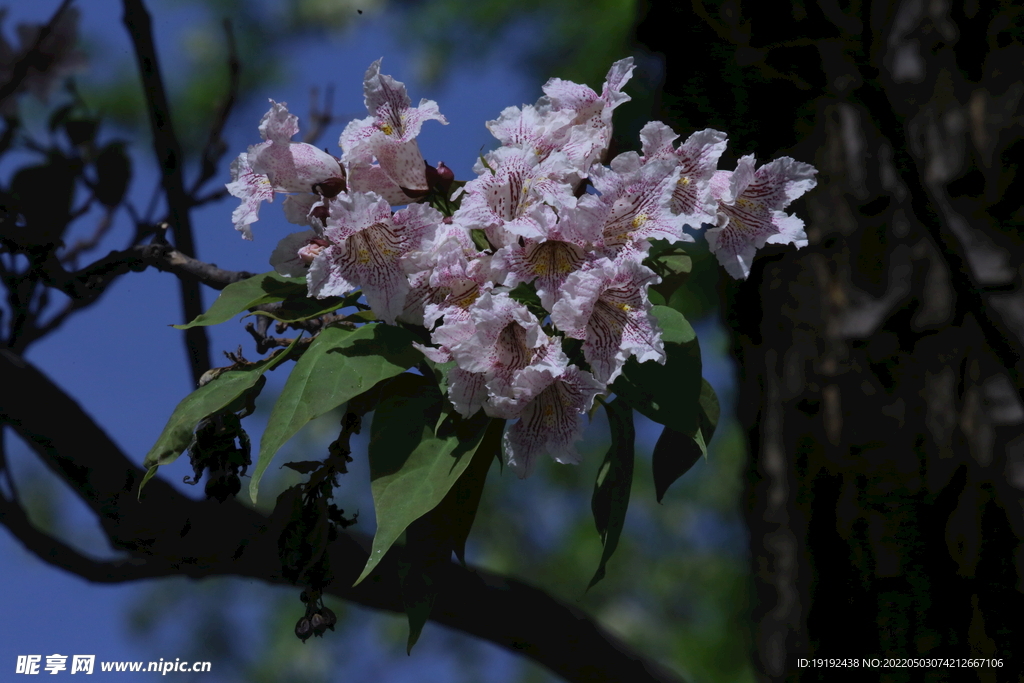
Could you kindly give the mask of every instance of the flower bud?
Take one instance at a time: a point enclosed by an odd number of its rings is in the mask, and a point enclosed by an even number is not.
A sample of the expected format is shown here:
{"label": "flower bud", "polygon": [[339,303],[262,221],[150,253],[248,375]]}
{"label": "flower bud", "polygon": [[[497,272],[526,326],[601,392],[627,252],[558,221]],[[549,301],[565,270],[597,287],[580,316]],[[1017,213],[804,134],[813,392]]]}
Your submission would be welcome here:
{"label": "flower bud", "polygon": [[344,178],[338,177],[332,177],[312,185],[312,191],[317,194],[329,199],[335,197],[342,192],[346,190],[346,182]]}
{"label": "flower bud", "polygon": [[298,250],[297,254],[302,261],[307,265],[311,264],[314,259],[325,248],[329,246],[329,241],[319,238],[314,238]]}
{"label": "flower bud", "polygon": [[302,617],[297,623],[295,627],[295,635],[304,642],[312,635],[312,627],[309,619]]}
{"label": "flower bud", "polygon": [[311,209],[310,215],[314,218],[319,220],[324,228],[327,224],[327,220],[330,216],[329,208],[324,204],[318,204]]}
{"label": "flower bud", "polygon": [[447,196],[455,177],[453,171],[444,164],[444,162],[439,162],[436,168],[432,168],[427,164],[425,169],[428,186],[431,189],[443,195]]}

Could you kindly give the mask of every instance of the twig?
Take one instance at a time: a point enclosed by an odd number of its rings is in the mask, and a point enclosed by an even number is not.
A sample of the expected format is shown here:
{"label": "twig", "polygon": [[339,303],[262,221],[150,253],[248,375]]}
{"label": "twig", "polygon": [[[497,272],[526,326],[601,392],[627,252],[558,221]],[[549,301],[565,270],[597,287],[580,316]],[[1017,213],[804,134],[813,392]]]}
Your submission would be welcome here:
{"label": "twig", "polygon": [[[141,0],[124,0],[123,21],[132,38],[145,93],[153,138],[154,151],[163,171],[162,184],[168,207],[169,222],[173,227],[176,247],[186,254],[196,254],[190,216],[191,200],[184,187],[181,146],[173,128],[168,101],[160,70],[153,39],[151,18]],[[197,383],[210,364],[209,343],[205,329],[200,326],[186,330],[186,344],[193,380]],[[180,279],[180,292],[185,319],[192,320],[202,312],[202,303],[198,283],[192,280]]]}
{"label": "twig", "polygon": [[20,352],[34,341],[52,332],[63,324],[71,315],[95,302],[116,278],[131,271],[141,271],[149,267],[177,275],[181,279],[196,284],[200,283],[219,290],[230,284],[255,275],[244,271],[229,271],[190,257],[164,242],[157,242],[147,245],[138,245],[125,250],[112,252],[107,256],[75,272],[68,272],[56,258],[52,257],[35,268],[40,281],[65,293],[70,299],[64,307],[42,326],[19,329],[9,342],[10,347]]}
{"label": "twig", "polygon": [[241,63],[238,56],[236,43],[230,19],[225,18],[223,24],[228,52],[228,86],[227,93],[219,108],[202,153],[201,173],[189,192],[193,207],[200,203],[195,197],[200,188],[216,174],[219,162],[228,149],[222,137],[223,129],[236,102],[240,84]]}
{"label": "twig", "polygon": [[319,105],[319,89],[315,87],[311,90],[309,119],[311,124],[302,141],[309,144],[314,144],[324,132],[325,128],[331,124],[334,119],[332,114],[333,96],[333,85],[328,85],[325,90],[323,109]]}
{"label": "twig", "polygon": [[44,42],[50,35],[58,22],[71,3],[71,0],[64,0],[46,24],[41,27],[32,48],[15,62],[8,82],[0,86],[0,104],[19,90],[38,56]]}
{"label": "twig", "polygon": [[15,501],[0,495],[0,524],[6,527],[22,544],[26,549],[47,564],[72,573],[94,583],[118,583],[150,577],[171,575],[175,573],[173,567],[165,566],[158,572],[143,559],[132,559],[105,561],[88,557],[58,538],[48,534],[33,524],[22,507]]}
{"label": "twig", "polygon": [[54,259],[44,265],[43,275],[47,284],[56,287],[73,299],[90,300],[101,294],[114,278],[130,271],[140,271],[150,267],[220,290],[228,285],[253,276],[250,272],[224,270],[215,265],[200,261],[167,244],[156,243],[148,245],[138,245],[125,250],[112,252],[107,256],[73,273],[66,272]]}
{"label": "twig", "polygon": [[76,240],[61,256],[61,261],[71,267],[77,267],[77,259],[82,253],[95,248],[112,227],[114,210],[112,207],[107,207],[95,229],[90,237]]}

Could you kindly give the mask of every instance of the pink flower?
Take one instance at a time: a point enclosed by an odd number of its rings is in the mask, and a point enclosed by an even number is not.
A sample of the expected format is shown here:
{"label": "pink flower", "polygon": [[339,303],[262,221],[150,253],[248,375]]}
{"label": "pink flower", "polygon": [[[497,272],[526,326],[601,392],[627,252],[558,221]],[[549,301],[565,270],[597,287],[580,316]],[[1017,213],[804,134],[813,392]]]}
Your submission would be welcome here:
{"label": "pink flower", "polygon": [[604,214],[601,244],[606,256],[613,257],[624,249],[632,249],[646,254],[650,239],[664,239],[670,242],[693,241],[693,238],[683,232],[684,219],[671,211],[672,196],[679,178],[679,169],[674,160],[656,158],[644,164],[634,151],[618,155],[612,162],[611,167],[595,166],[591,171],[591,179],[596,189],[601,193],[600,200]]}
{"label": "pink flower", "polygon": [[[450,376],[450,397],[456,407],[467,416],[471,405],[482,404],[488,415],[510,419],[518,416],[518,412],[539,390],[530,379],[542,369],[559,376],[568,363],[558,341],[545,334],[535,316],[507,295],[484,292],[469,309],[469,321],[458,323],[469,332],[450,347],[451,354],[462,371],[483,377]],[[473,387],[472,394],[464,388],[470,379]],[[486,392],[486,402],[481,398],[484,388]]]}
{"label": "pink flower", "polygon": [[556,78],[551,79],[542,87],[545,95],[538,103],[539,109],[570,110],[575,114],[569,137],[558,147],[585,175],[592,164],[600,161],[608,148],[612,132],[612,115],[615,108],[632,99],[621,90],[630,79],[635,63],[631,56],[613,63],[608,73],[600,95],[587,86]]}
{"label": "pink flower", "polygon": [[590,409],[596,396],[607,388],[589,373],[574,366],[569,366],[558,375],[544,370],[535,374],[535,396],[521,411],[519,421],[508,428],[503,437],[503,444],[509,467],[522,479],[531,474],[539,457],[546,454],[559,463],[579,463],[581,458],[574,445],[581,437],[581,416]]}
{"label": "pink flower", "polygon": [[802,219],[785,213],[781,210],[816,185],[814,166],[785,157],[777,159],[755,170],[754,155],[741,157],[734,172],[718,171],[711,180],[711,193],[718,203],[717,227],[708,230],[706,234],[710,249],[729,274],[738,279],[748,277],[755,252],[766,244],[794,244],[798,249],[808,244]]}
{"label": "pink flower", "polygon": [[650,313],[651,306],[646,293],[647,287],[661,281],[653,272],[633,258],[626,257],[614,261],[602,259],[568,277],[561,289],[561,294],[551,311],[552,322],[569,337],[584,340],[583,353],[596,379],[609,384],[618,377],[626,360],[634,354],[640,363],[651,359],[664,365],[665,355],[660,329]]}
{"label": "pink flower", "polygon": [[[403,202],[393,190],[424,191],[428,189],[423,158],[415,139],[425,121],[436,120],[447,126],[447,121],[434,101],[423,99],[417,107],[413,108],[404,84],[380,73],[381,60],[377,60],[368,69],[364,78],[364,95],[369,117],[349,122],[338,141],[344,152],[343,157],[353,176],[353,187],[374,190],[383,196]],[[384,181],[372,168],[379,168],[393,187],[389,190],[382,187]],[[359,178],[361,174],[371,174],[366,180]]]}
{"label": "pink flower", "polygon": [[727,144],[725,134],[708,128],[694,133],[677,148],[673,148],[673,143],[679,136],[668,126],[660,122],[648,122],[640,132],[645,163],[664,158],[676,161],[679,165],[680,173],[673,190],[671,206],[672,211],[682,217],[687,225],[698,229],[702,224],[715,224],[717,203],[710,193],[710,181],[717,168],[717,163]]}
{"label": "pink flower", "polygon": [[443,216],[432,207],[416,204],[393,214],[386,200],[373,193],[354,193],[340,196],[328,202],[329,213],[323,233],[330,244],[313,258],[307,277],[309,295],[319,298],[343,295],[356,288],[361,288],[369,305],[379,319],[392,325],[403,311],[410,286],[402,262],[403,257],[428,239]]}
{"label": "pink flower", "polygon": [[250,225],[258,220],[259,205],[264,201],[272,202],[275,193],[301,193],[295,197],[289,197],[285,203],[285,216],[291,223],[306,224],[309,210],[318,197],[334,197],[345,187],[344,173],[338,161],[331,155],[309,144],[291,142],[291,138],[298,133],[298,118],[288,112],[286,104],[271,101],[271,109],[264,115],[259,127],[264,142],[250,147],[233,162],[231,168],[232,182],[226,185],[229,194],[243,200],[231,217],[235,226],[245,239],[252,239]]}

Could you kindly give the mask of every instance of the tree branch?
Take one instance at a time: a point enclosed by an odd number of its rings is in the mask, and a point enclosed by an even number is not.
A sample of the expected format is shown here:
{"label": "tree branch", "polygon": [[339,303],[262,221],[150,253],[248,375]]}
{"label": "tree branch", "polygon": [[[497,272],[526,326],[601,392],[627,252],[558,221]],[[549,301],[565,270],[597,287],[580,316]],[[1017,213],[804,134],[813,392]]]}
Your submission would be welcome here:
{"label": "tree branch", "polygon": [[[148,483],[141,504],[135,496],[143,474],[73,400],[28,361],[0,348],[0,373],[11,387],[33,386],[33,392],[0,392],[0,414],[37,453],[47,466],[74,488],[96,515],[113,546],[130,552],[144,563],[119,568],[125,581],[181,573],[196,578],[217,575],[245,576],[285,585],[277,555],[277,537],[288,517],[274,513],[269,519],[240,504],[189,500],[157,477]],[[484,639],[531,659],[570,681],[602,682],[680,682],[679,676],[636,653],[578,609],[524,583],[454,563],[447,566],[439,579],[443,588],[432,614],[433,621]],[[371,576],[355,588],[351,586],[367,560],[370,541],[367,535],[343,532],[329,550],[335,580],[327,591],[337,596],[375,609],[402,612],[398,567],[404,549],[394,547]],[[66,568],[103,573],[79,562],[66,562]]]}
{"label": "tree branch", "polygon": [[34,43],[30,50],[15,61],[8,81],[0,87],[0,104],[18,91],[34,64],[44,44],[71,3],[71,0],[64,0],[47,23],[41,27]]}
{"label": "tree branch", "polygon": [[[159,66],[152,34],[151,18],[141,0],[124,0],[123,21],[132,38],[147,102],[155,154],[163,171],[162,186],[167,203],[169,221],[174,232],[175,246],[184,253],[192,255],[196,253],[190,217],[191,199],[185,190],[182,164],[183,160],[180,143],[174,131],[168,101]],[[200,326],[186,330],[186,344],[193,378],[195,383],[210,366],[209,344],[205,328]],[[179,283],[185,320],[192,320],[202,312],[202,302],[198,282],[182,279]]]}
{"label": "tree branch", "polygon": [[226,94],[217,113],[202,152],[201,173],[188,193],[194,206],[200,203],[195,197],[201,187],[216,174],[218,164],[228,148],[222,137],[223,130],[236,101],[240,85],[241,64],[238,56],[235,38],[230,19],[224,18],[223,25],[228,52],[228,86]]}
{"label": "tree branch", "polygon": [[175,574],[174,570],[165,566],[162,572],[144,561],[131,559],[107,561],[97,560],[86,556],[63,541],[46,533],[33,524],[22,507],[0,494],[0,525],[7,527],[26,549],[47,564],[74,574],[94,583],[116,583]]}

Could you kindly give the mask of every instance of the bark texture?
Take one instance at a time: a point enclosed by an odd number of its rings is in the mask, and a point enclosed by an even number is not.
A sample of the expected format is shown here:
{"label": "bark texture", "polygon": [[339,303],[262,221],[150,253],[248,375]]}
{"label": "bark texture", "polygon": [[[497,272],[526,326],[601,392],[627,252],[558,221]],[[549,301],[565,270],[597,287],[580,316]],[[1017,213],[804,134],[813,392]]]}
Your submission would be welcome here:
{"label": "bark texture", "polygon": [[[785,153],[819,168],[819,186],[791,208],[806,220],[810,245],[802,250],[764,249],[748,281],[725,288],[724,313],[740,364],[739,418],[747,431],[750,455],[746,488],[753,589],[753,662],[763,680],[817,679],[822,672],[796,668],[796,657],[1002,657],[1006,668],[972,670],[970,679],[1003,680],[1020,666],[1024,608],[1024,449],[1021,366],[1024,335],[1022,170],[1022,9],[1014,3],[985,0],[962,3],[912,1],[712,3],[695,1],[670,7],[652,4],[637,36],[653,51],[665,53],[666,79],[661,115],[684,134],[710,125],[730,132],[735,157],[753,150],[761,163]],[[659,40],[656,26],[678,26],[686,53]],[[924,673],[927,680],[947,680],[951,668]],[[921,675],[904,669],[892,681]]]}

